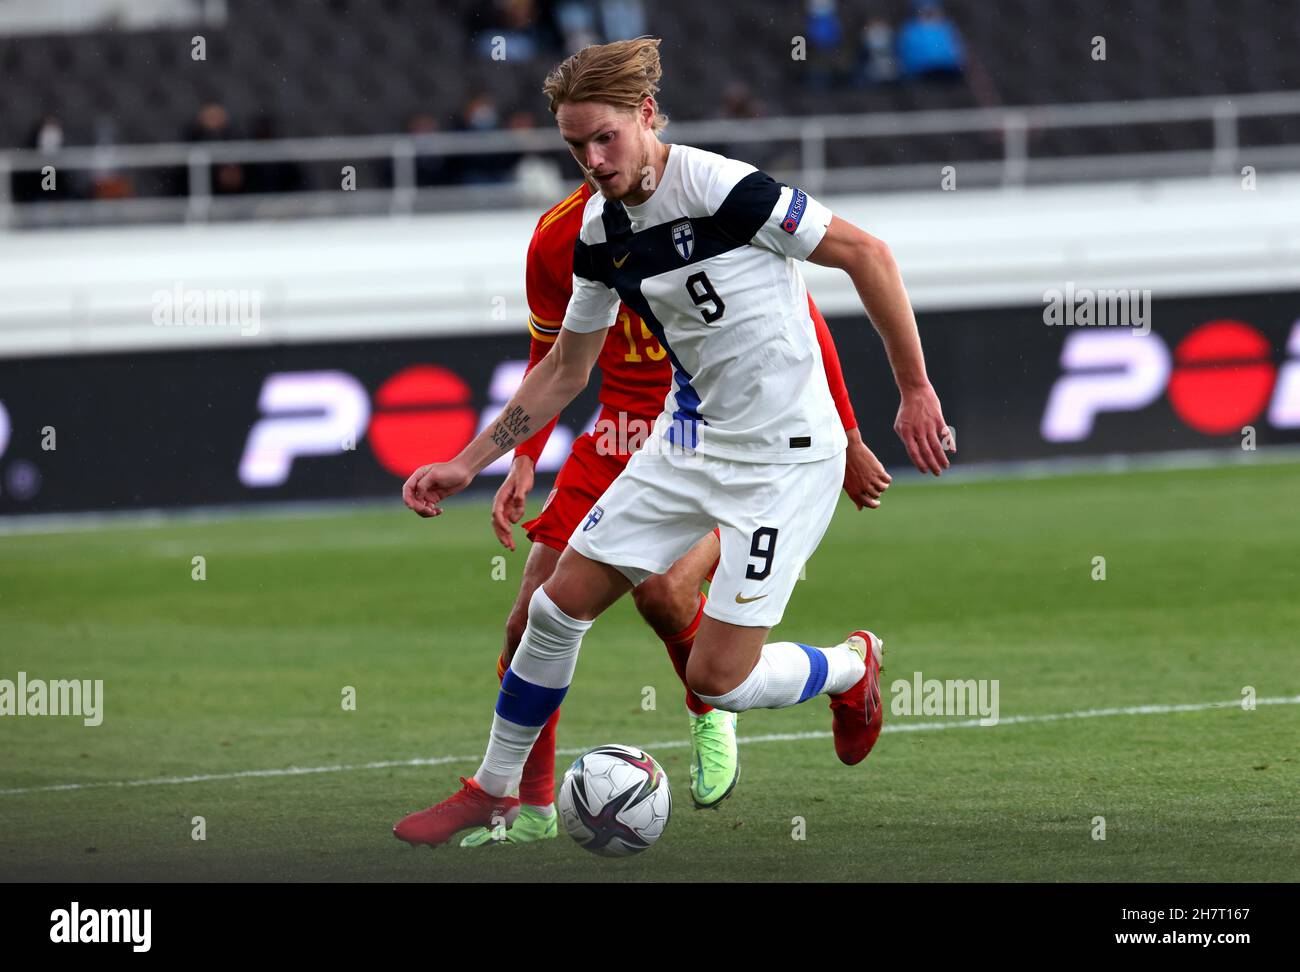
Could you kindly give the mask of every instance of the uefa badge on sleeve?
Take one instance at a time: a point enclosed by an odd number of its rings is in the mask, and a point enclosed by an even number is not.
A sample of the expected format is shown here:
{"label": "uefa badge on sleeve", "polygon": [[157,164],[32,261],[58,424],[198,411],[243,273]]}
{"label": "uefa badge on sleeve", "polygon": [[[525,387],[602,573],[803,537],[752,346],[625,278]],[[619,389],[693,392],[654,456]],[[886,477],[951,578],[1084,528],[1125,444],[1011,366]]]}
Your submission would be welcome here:
{"label": "uefa badge on sleeve", "polygon": [[791,201],[786,214],[781,224],[781,228],[789,234],[793,235],[796,231],[806,210],[807,200],[806,194],[800,189],[792,187],[792,194]]}

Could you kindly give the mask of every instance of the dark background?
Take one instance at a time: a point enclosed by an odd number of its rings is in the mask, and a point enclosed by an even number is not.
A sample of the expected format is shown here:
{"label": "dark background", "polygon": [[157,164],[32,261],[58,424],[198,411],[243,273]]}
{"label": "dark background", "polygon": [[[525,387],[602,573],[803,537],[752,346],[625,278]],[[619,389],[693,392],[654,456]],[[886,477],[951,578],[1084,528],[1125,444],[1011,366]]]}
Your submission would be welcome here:
{"label": "dark background", "polygon": [[[258,395],[266,376],[276,372],[336,370],[351,374],[371,393],[372,423],[381,411],[374,396],[391,376],[414,365],[436,365],[456,373],[469,387],[469,401],[412,413],[418,434],[436,435],[453,414],[480,413],[491,404],[488,385],[500,361],[527,359],[527,335],[250,347],[241,349],[0,360],[0,401],[11,419],[10,442],[0,458],[0,513],[79,511],[388,496],[397,503],[402,476],[380,464],[369,435],[359,436],[354,451],[295,460],[285,485],[250,489],[239,481],[238,468],[251,428],[259,418]],[[1067,336],[1090,328],[1045,326],[1040,306],[922,314],[920,324],[931,378],[957,436],[958,464],[1208,448],[1240,449],[1241,433],[1208,435],[1189,425],[1164,395],[1138,411],[1101,413],[1086,441],[1054,444],[1042,439],[1040,426]],[[893,473],[910,467],[891,427],[899,400],[882,346],[863,316],[830,319],[863,437]],[[1152,335],[1139,340],[1164,340],[1173,356],[1180,340],[1206,322],[1227,317],[1252,326],[1268,339],[1273,369],[1282,368],[1293,323],[1300,319],[1300,292],[1154,300]],[[1198,372],[1213,376],[1197,394],[1209,408],[1228,408],[1252,365],[1227,363],[1199,365]],[[1259,448],[1300,441],[1300,429],[1271,428],[1265,406],[1251,417]],[[563,418],[577,433],[596,411],[597,376]],[[412,437],[410,467],[448,456]],[[41,428],[56,428],[57,450],[43,452]],[[498,478],[481,479],[482,488],[496,488]]]}

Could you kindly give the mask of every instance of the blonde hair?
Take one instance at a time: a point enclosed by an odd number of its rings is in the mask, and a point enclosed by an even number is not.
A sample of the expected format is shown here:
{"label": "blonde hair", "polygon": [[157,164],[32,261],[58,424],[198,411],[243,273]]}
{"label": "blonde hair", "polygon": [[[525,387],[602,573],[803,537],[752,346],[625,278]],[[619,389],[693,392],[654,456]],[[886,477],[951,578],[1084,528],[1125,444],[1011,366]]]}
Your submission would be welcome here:
{"label": "blonde hair", "polygon": [[[662,73],[658,49],[661,42],[659,38],[642,38],[585,47],[565,60],[547,76],[543,88],[553,115],[561,104],[573,102],[596,102],[636,112],[646,97],[656,98]],[[653,129],[658,134],[667,124],[669,119],[658,107],[656,99]]]}

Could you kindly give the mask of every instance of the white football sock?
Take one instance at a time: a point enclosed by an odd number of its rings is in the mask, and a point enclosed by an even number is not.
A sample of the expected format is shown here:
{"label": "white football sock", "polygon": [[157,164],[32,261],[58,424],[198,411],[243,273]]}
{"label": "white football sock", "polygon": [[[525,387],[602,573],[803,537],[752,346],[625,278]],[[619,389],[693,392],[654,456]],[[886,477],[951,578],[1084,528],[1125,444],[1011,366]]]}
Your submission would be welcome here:
{"label": "white football sock", "polygon": [[715,697],[696,693],[701,700],[722,710],[737,712],[755,708],[781,708],[791,706],[823,693],[832,694],[842,692],[853,686],[865,673],[865,662],[845,644],[823,648],[788,642],[764,644],[758,663],[747,678],[738,686],[724,695]]}
{"label": "white football sock", "polygon": [[527,627],[502,682],[485,757],[474,778],[481,788],[495,796],[506,796],[518,787],[526,760],[544,725],[559,706],[572,679],[582,638],[593,622],[573,619],[558,608],[540,586],[530,601]]}

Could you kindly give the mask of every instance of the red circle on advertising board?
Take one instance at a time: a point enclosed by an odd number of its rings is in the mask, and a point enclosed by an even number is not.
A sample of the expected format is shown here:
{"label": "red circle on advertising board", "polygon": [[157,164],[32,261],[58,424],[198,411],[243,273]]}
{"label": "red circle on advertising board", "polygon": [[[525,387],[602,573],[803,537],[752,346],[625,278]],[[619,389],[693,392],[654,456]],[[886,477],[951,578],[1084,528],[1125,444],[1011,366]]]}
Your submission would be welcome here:
{"label": "red circle on advertising board", "polygon": [[461,377],[448,369],[429,365],[416,365],[400,371],[385,382],[375,394],[376,407],[370,423],[368,437],[376,459],[387,469],[404,479],[422,464],[451,460],[475,435],[477,414],[469,405],[472,390]]}
{"label": "red circle on advertising board", "polygon": [[1167,389],[1173,410],[1191,427],[1205,434],[1217,435],[1237,432],[1261,413],[1267,404],[1276,377],[1276,369],[1270,358],[1271,351],[1268,340],[1256,329],[1238,320],[1222,319],[1205,323],[1193,331],[1179,343],[1174,352],[1175,366]]}

